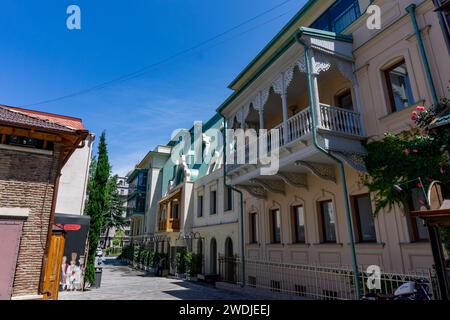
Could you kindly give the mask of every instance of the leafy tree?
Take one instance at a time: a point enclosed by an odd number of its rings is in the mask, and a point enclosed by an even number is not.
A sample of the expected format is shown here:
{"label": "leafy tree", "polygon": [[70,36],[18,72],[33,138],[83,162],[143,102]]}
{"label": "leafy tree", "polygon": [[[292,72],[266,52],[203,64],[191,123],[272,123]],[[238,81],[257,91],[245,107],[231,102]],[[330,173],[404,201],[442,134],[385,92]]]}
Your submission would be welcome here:
{"label": "leafy tree", "polygon": [[[439,104],[426,108],[422,106],[417,107],[412,116],[412,120],[416,123],[416,127],[396,135],[388,133],[382,140],[365,143],[368,154],[365,160],[368,173],[362,177],[362,181],[373,195],[376,207],[375,214],[379,213],[383,208],[398,205],[408,211],[408,198],[413,189],[421,187],[428,188],[432,181],[436,180],[442,183],[444,190],[450,190],[450,126],[433,127],[436,118],[450,111],[450,100],[442,99]],[[442,228],[443,241],[446,249],[450,253],[450,228]],[[399,192],[395,189],[394,184],[400,184],[404,192]],[[416,179],[421,177],[423,186]]]}
{"label": "leafy tree", "polygon": [[102,230],[105,234],[104,248],[106,248],[109,238],[109,233],[111,229],[121,230],[127,224],[123,215],[125,210],[124,205],[123,199],[118,192],[117,187],[118,176],[116,175],[110,178],[107,185],[107,190],[106,207],[103,216],[103,226]]}
{"label": "leafy tree", "polygon": [[125,232],[123,230],[119,229],[116,233],[113,240],[113,246],[117,247],[122,246],[122,241],[125,235]]}
{"label": "leafy tree", "polygon": [[94,163],[94,168],[91,172],[91,178],[88,184],[88,199],[85,210],[85,214],[90,216],[91,218],[89,234],[89,248],[86,267],[86,282],[90,283],[94,283],[95,279],[95,258],[96,250],[98,245],[103,223],[103,215],[107,206],[107,197],[108,199],[107,188],[108,182],[110,175],[111,168],[108,157],[107,145],[106,144],[105,133],[103,132],[100,137],[98,149],[97,159]]}

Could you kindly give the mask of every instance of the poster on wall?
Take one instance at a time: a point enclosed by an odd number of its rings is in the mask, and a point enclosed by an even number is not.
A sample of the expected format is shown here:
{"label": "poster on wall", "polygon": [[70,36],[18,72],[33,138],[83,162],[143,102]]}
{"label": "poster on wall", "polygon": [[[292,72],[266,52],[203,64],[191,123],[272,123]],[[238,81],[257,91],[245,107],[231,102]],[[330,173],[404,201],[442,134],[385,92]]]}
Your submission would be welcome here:
{"label": "poster on wall", "polygon": [[60,291],[71,291],[82,290],[84,286],[84,276],[88,235],[90,223],[90,217],[88,216],[71,215],[63,214],[55,214],[55,225],[61,228],[65,231],[65,243],[64,252],[61,263],[60,286],[59,285]]}

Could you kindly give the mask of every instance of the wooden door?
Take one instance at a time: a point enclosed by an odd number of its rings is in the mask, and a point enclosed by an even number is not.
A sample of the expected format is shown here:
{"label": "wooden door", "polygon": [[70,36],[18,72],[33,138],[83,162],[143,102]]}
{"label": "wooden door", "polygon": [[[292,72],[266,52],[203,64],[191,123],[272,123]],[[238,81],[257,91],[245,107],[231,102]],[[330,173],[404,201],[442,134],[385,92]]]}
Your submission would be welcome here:
{"label": "wooden door", "polygon": [[59,284],[60,280],[61,268],[62,259],[64,251],[65,238],[63,233],[55,233],[51,235],[51,239],[47,262],[44,281],[44,292],[49,292],[49,294],[44,296],[45,300],[58,300]]}
{"label": "wooden door", "polygon": [[19,220],[0,220],[0,300],[7,300],[11,299],[14,278],[19,248],[22,229],[23,221]]}

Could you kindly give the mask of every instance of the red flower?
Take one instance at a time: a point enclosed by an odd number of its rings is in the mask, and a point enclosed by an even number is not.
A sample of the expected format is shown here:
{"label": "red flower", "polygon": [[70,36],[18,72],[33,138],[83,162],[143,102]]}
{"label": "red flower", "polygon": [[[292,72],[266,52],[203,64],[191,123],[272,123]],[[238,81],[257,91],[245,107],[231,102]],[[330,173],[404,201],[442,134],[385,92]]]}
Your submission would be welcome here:
{"label": "red flower", "polygon": [[423,106],[417,106],[416,109],[417,111],[422,112],[426,110],[427,109]]}
{"label": "red flower", "polygon": [[417,188],[422,188],[423,187],[421,183],[418,183],[417,186]]}
{"label": "red flower", "polygon": [[408,156],[410,152],[410,150],[406,148],[406,149],[403,150],[404,155]]}
{"label": "red flower", "polygon": [[413,153],[418,153],[418,150],[417,149],[413,149]]}
{"label": "red flower", "polygon": [[413,121],[416,121],[418,116],[418,114],[415,110],[414,112],[413,110],[411,118]]}

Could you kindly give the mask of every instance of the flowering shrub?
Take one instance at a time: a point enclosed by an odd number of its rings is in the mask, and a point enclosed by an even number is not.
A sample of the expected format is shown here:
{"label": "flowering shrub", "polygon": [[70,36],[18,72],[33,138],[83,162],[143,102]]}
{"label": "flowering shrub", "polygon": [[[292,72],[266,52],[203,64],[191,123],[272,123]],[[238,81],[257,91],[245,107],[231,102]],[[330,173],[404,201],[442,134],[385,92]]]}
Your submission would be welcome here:
{"label": "flowering shrub", "polygon": [[[450,126],[433,127],[433,121],[441,114],[450,110],[450,100],[442,99],[440,103],[430,107],[419,106],[412,112],[411,119],[415,122],[416,128],[397,134],[386,134],[382,140],[366,142],[365,145],[368,152],[365,162],[368,174],[362,176],[362,181],[373,195],[375,204],[375,214],[379,213],[385,207],[391,208],[394,204],[404,208],[406,213],[408,206],[408,198],[412,189],[423,187],[427,189],[433,180],[441,181],[445,189],[450,190]],[[446,227],[443,231],[443,238],[447,251],[450,251],[450,229]],[[401,184],[405,192],[399,192],[394,188],[394,184]],[[416,182],[418,177],[422,178],[423,185]],[[404,183],[415,179],[414,183]]]}

